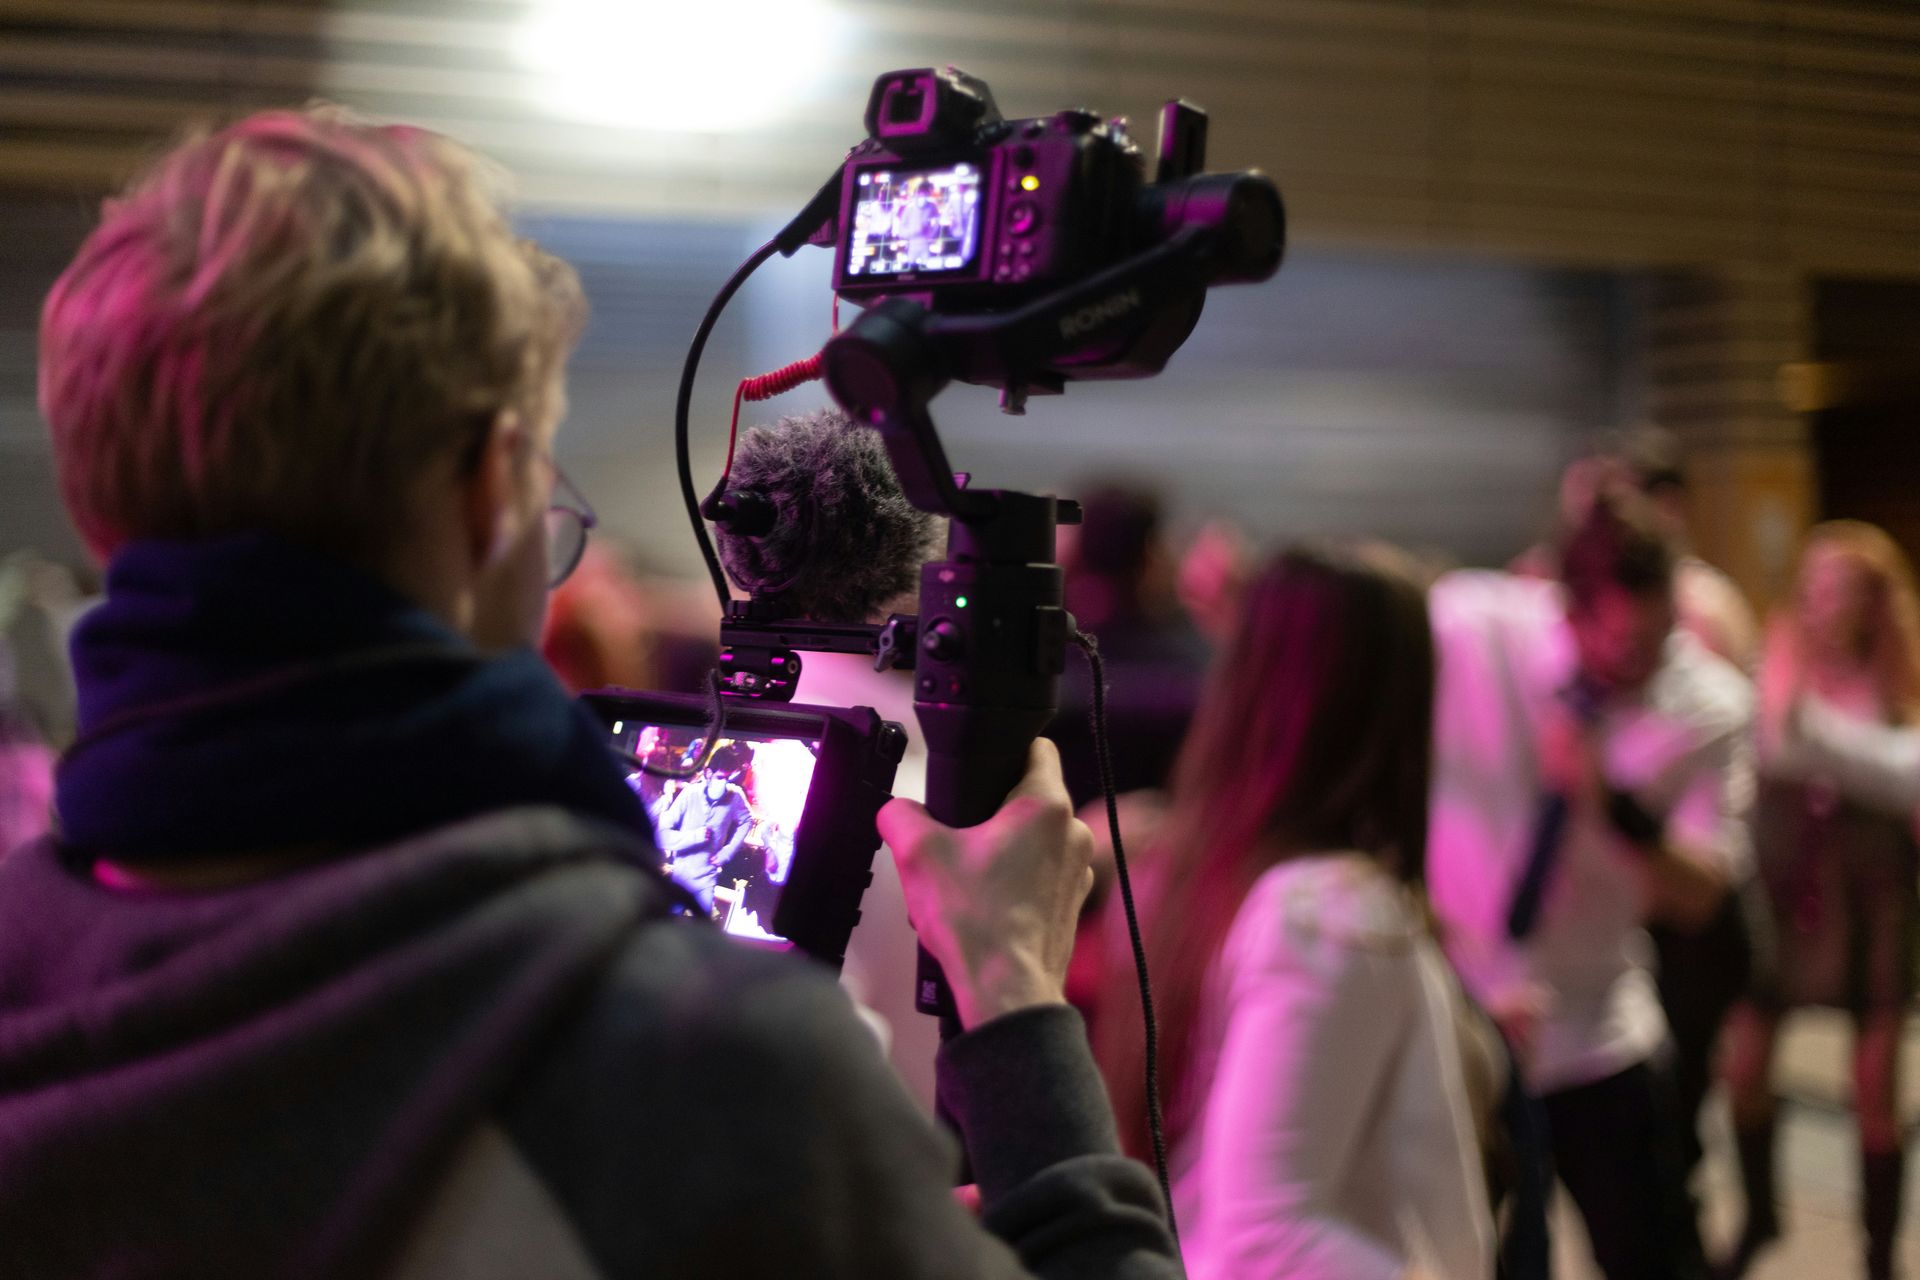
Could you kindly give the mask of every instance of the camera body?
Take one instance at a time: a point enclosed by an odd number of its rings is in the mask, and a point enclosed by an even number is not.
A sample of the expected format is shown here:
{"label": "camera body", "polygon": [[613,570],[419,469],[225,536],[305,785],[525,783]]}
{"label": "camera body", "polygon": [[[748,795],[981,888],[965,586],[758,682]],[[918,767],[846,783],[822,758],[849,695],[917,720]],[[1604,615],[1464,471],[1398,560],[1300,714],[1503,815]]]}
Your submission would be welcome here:
{"label": "camera body", "polygon": [[1152,377],[1192,331],[1211,286],[1268,279],[1284,253],[1285,217],[1277,187],[1259,170],[1205,174],[1207,113],[1180,99],[1164,104],[1152,172],[1123,121],[1075,108],[1031,119],[1004,120],[985,83],[955,68],[890,72],[876,80],[866,115],[868,134],[796,224],[817,228],[809,243],[835,246],[834,291],[866,310],[823,351],[828,389],[852,416],[874,422],[898,394],[925,400],[948,380],[1001,388],[1004,410],[1021,413],[1029,393],[1057,393],[1070,380]]}
{"label": "camera body", "polygon": [[866,118],[871,142],[851,157],[843,172],[834,288],[852,301],[897,296],[929,296],[945,311],[987,305],[1004,308],[1115,261],[1142,239],[1137,217],[1145,178],[1144,160],[1120,120],[1103,121],[1091,112],[1074,109],[1039,118],[1003,121],[984,83],[955,70],[919,69],[889,74],[877,81]]}

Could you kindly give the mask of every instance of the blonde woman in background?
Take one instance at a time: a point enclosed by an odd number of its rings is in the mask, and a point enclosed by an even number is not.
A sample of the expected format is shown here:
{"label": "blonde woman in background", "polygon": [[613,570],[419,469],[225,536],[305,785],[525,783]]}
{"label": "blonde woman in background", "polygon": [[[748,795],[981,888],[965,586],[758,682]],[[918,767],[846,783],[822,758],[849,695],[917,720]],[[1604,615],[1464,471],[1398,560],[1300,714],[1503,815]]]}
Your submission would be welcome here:
{"label": "blonde woman in background", "polygon": [[1772,908],[1778,948],[1778,967],[1730,1022],[1726,1066],[1749,1214],[1723,1275],[1737,1277],[1780,1231],[1773,1166],[1775,1107],[1768,1080],[1780,1021],[1795,1006],[1821,1005],[1848,1010],[1855,1022],[1853,1077],[1861,1153],[1861,1221],[1865,1236],[1865,1274],[1873,1280],[1893,1275],[1905,1155],[1897,1099],[1900,1041],[1905,1015],[1913,997],[1920,855],[1914,836],[1914,806],[1920,795],[1920,768],[1908,767],[1906,788],[1888,783],[1920,722],[1920,604],[1908,559],[1882,529],[1852,520],[1816,526],[1802,555],[1792,602],[1769,626],[1762,674],[1761,793],[1755,829],[1756,853]]}

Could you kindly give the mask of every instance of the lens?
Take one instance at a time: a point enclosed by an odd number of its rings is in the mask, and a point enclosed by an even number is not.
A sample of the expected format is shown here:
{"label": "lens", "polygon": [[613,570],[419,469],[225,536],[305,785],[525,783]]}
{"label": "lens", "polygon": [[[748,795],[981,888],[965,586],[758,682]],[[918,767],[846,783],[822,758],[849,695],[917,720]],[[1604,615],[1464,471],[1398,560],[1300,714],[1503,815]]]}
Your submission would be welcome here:
{"label": "lens", "polygon": [[1203,227],[1216,233],[1210,256],[1209,284],[1263,281],[1278,269],[1285,247],[1285,215],[1278,189],[1265,174],[1253,170],[1236,173],[1207,174],[1144,188],[1139,197],[1140,226],[1149,242],[1158,242],[1190,227]]}
{"label": "lens", "polygon": [[1264,175],[1248,174],[1232,186],[1224,221],[1227,238],[1222,282],[1259,282],[1269,278],[1277,271],[1284,252],[1285,238],[1284,207],[1276,187]]}
{"label": "lens", "polygon": [[549,586],[558,586],[569,577],[583,555],[586,542],[586,528],[578,513],[563,507],[550,507],[546,514],[548,577]]}

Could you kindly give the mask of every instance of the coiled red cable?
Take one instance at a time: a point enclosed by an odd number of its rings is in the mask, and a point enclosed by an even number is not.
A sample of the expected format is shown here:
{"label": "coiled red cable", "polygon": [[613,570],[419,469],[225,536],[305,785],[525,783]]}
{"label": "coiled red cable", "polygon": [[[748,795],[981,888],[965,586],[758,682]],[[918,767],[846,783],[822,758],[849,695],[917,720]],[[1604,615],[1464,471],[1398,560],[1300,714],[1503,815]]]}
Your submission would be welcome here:
{"label": "coiled red cable", "polygon": [[812,381],[819,380],[823,375],[823,353],[816,353],[772,372],[744,379],[739,383],[734,400],[726,461],[720,483],[715,493],[724,491],[727,487],[735,454],[740,408],[743,402],[757,402],[767,400]]}

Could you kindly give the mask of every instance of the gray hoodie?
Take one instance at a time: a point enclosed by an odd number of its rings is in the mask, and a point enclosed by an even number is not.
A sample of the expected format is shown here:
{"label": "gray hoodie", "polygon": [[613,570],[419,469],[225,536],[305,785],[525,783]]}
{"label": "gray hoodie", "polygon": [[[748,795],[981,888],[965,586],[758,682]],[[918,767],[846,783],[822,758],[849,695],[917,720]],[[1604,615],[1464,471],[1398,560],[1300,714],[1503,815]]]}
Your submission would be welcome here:
{"label": "gray hoodie", "polygon": [[1116,1154],[1112,1120],[1076,1014],[1059,1007],[1002,1017],[948,1043],[938,1063],[942,1098],[961,1126],[986,1208],[976,1223],[949,1193],[956,1151],[910,1104],[831,975],[793,957],[750,951],[709,928],[666,917],[667,897],[628,835],[551,809],[514,809],[235,889],[194,893],[131,892],[102,888],[47,841],[0,860],[0,1277],[451,1276],[463,1277],[1175,1277],[1181,1273],[1151,1174]]}

